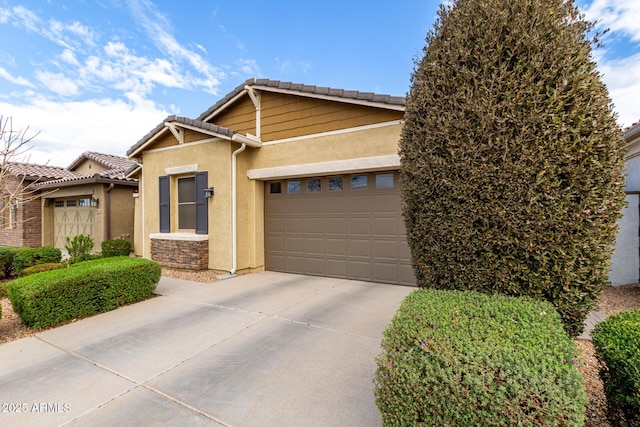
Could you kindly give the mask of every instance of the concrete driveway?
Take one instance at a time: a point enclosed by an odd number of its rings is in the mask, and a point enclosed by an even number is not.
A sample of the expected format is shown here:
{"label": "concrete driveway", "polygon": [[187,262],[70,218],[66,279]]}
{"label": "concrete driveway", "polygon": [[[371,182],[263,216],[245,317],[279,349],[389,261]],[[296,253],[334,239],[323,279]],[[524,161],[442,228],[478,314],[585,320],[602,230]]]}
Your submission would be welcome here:
{"label": "concrete driveway", "polygon": [[240,276],[211,284],[197,283],[162,277],[157,290],[158,297],[40,333],[35,336],[0,345],[0,425],[23,426],[78,425],[283,426],[377,426],[380,421],[373,394],[373,375],[382,332],[404,297],[414,289],[409,287],[269,272]]}

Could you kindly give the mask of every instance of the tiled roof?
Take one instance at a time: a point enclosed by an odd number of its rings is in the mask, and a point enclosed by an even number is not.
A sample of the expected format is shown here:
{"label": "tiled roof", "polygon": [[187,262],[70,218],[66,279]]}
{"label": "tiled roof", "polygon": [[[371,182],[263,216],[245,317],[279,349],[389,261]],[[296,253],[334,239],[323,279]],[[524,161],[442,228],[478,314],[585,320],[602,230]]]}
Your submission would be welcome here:
{"label": "tiled roof", "polygon": [[72,175],[49,181],[39,183],[34,187],[41,188],[53,188],[55,187],[97,182],[113,182],[128,185],[133,185],[137,183],[137,179],[127,178],[126,173],[138,165],[135,161],[122,157],[108,154],[93,152],[85,152],[74,161],[67,169],[71,169],[77,167],[85,159],[93,160],[108,168],[101,172],[90,175],[83,175],[69,171]]}
{"label": "tiled roof", "polygon": [[225,136],[232,137],[236,132],[228,128],[209,123],[199,120],[195,120],[184,117],[174,115],[170,115],[152,130],[148,133],[126,152],[128,156],[147,142],[159,132],[166,128],[166,123],[178,123],[202,129],[211,132],[217,133]]}
{"label": "tiled roof", "polygon": [[72,177],[38,183],[34,187],[39,189],[50,188],[54,188],[63,186],[76,185],[99,182],[107,183],[112,182],[127,185],[134,185],[138,183],[138,180],[133,178],[127,178],[125,175],[124,170],[120,169],[111,169],[113,170],[108,170],[92,175],[79,175]]}
{"label": "tiled roof", "polygon": [[349,101],[361,101],[399,106],[406,106],[406,98],[403,96],[394,96],[383,94],[377,94],[370,92],[364,92],[334,88],[300,84],[275,80],[251,78],[239,85],[232,91],[200,115],[197,120],[206,120],[212,113],[232,99],[244,90],[246,86],[252,86],[256,88],[275,89],[282,92],[289,92],[293,94],[310,94],[336,98],[336,100]]}
{"label": "tiled roof", "polygon": [[99,163],[109,169],[123,169],[125,170],[135,165],[135,162],[125,157],[118,156],[107,154],[87,151],[81,155],[68,166],[67,170],[72,170],[78,166],[85,159],[92,160]]}
{"label": "tiled roof", "polygon": [[43,180],[64,179],[71,179],[80,176],[79,174],[63,168],[52,166],[34,164],[11,162],[5,165],[5,169],[10,173],[14,175]]}

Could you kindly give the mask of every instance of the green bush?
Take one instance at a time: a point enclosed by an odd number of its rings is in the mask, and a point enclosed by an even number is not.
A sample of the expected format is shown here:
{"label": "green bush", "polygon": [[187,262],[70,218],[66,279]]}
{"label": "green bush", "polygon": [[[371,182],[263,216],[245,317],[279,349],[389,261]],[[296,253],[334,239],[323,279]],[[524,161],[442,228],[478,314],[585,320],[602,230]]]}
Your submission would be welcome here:
{"label": "green bush", "polygon": [[0,282],[0,298],[4,298],[8,296],[6,286],[6,282]]}
{"label": "green bush", "polygon": [[42,263],[44,264],[39,264],[29,267],[23,269],[21,273],[21,277],[27,276],[41,272],[54,270],[65,267],[65,264],[61,263]]}
{"label": "green bush", "polygon": [[375,389],[376,401],[385,426],[579,426],[583,425],[587,399],[577,361],[577,349],[564,330],[559,316],[550,302],[470,292],[423,289],[409,294],[383,334],[382,352],[377,359],[378,368],[375,375]]}
{"label": "green bush", "polygon": [[18,246],[0,246],[0,272],[4,278],[9,278],[15,275],[15,272],[13,263],[13,259],[16,253],[24,247]]}
{"label": "green bush", "polygon": [[118,239],[113,239],[109,240],[106,240],[101,243],[102,257],[125,256],[129,256],[131,249],[131,244],[128,240]]}
{"label": "green bush", "polygon": [[441,8],[438,21],[427,37],[423,55],[413,72],[400,143],[403,210],[418,286],[531,296],[550,300],[559,312],[569,335],[577,336],[608,278],[610,254],[625,201],[623,172],[625,144],[613,114],[606,87],[598,74],[587,35],[592,28],[570,0],[459,0]]}
{"label": "green bush", "polygon": [[20,276],[25,268],[40,264],[49,263],[59,263],[61,260],[61,252],[59,249],[51,247],[42,247],[30,248],[24,247],[17,251],[13,258],[13,263],[16,274]]}
{"label": "green bush", "polygon": [[640,426],[640,310],[633,310],[613,315],[602,322],[597,324],[591,335],[597,358],[600,363],[600,376],[604,384],[605,393],[607,398],[608,417],[613,426],[623,426],[636,427]]}
{"label": "green bush", "polygon": [[158,263],[141,258],[113,257],[78,263],[67,268],[39,273],[17,279],[8,283],[7,288],[10,300],[14,309],[25,325],[35,328],[46,328],[71,319],[83,318],[98,312],[108,311],[122,305],[146,299],[150,297],[160,278],[161,268]]}
{"label": "green bush", "polygon": [[88,235],[77,235],[72,238],[66,237],[66,241],[65,248],[69,253],[70,259],[74,259],[81,258],[90,253],[94,245],[94,241],[92,237]]}

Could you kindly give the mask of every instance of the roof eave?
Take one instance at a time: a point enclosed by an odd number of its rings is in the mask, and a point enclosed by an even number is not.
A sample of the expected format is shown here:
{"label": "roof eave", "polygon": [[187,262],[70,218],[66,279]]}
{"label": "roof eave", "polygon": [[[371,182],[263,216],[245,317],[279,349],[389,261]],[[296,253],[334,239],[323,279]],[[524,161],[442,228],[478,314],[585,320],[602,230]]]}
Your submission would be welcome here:
{"label": "roof eave", "polygon": [[139,185],[138,181],[133,181],[125,179],[118,179],[98,177],[90,177],[76,180],[46,183],[48,182],[40,184],[34,187],[35,189],[40,190],[49,190],[59,188],[74,186],[94,184],[116,184],[124,186],[129,186],[138,187]]}

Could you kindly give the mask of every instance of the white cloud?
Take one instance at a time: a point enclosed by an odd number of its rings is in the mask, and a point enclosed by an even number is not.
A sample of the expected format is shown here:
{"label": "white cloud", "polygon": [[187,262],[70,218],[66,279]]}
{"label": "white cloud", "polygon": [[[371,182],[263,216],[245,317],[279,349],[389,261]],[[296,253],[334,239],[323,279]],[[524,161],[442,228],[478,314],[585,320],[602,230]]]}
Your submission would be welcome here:
{"label": "white cloud", "polygon": [[157,108],[153,103],[143,100],[135,104],[128,103],[120,100],[104,99],[79,102],[53,102],[42,99],[36,99],[32,103],[24,105],[16,105],[0,102],[0,110],[13,119],[13,126],[17,129],[29,128],[29,135],[40,132],[30,145],[29,161],[33,163],[44,164],[66,167],[84,151],[95,151],[124,156],[127,150],[165,118],[168,113]]}
{"label": "white cloud", "polygon": [[0,78],[3,78],[14,84],[15,84],[28,87],[35,88],[35,86],[25,78],[20,76],[21,77],[15,77],[8,72],[7,70],[2,67],[0,67]]}
{"label": "white cloud", "polygon": [[54,73],[46,71],[36,71],[36,77],[44,87],[48,88],[51,91],[59,95],[66,96],[71,96],[79,93],[78,85],[71,79],[60,73]]}
{"label": "white cloud", "polygon": [[[638,48],[640,41],[640,2],[636,0],[594,0],[590,2],[581,1],[581,9],[589,21],[598,21],[597,28],[602,31],[608,28],[610,32],[604,37],[604,47],[594,52],[594,58],[598,65],[598,69],[602,72],[604,81],[614,104],[614,108],[618,115],[618,123],[622,126],[628,126],[640,119],[640,78],[640,52]],[[631,51],[621,52],[613,49],[614,42],[618,44],[622,43]]]}
{"label": "white cloud", "polygon": [[608,28],[612,31],[623,35],[634,41],[640,41],[640,2],[637,0],[594,0],[582,10],[590,21],[599,21],[598,26],[602,28]]}
{"label": "white cloud", "polygon": [[613,101],[615,110],[618,114],[618,121],[620,125],[625,127],[640,120],[640,78],[640,53],[622,59],[612,60],[604,60],[599,63],[599,69],[603,74],[603,80],[608,88],[610,96]]}
{"label": "white cloud", "polygon": [[219,79],[224,78],[224,74],[221,70],[207,62],[201,55],[181,45],[174,37],[168,29],[170,29],[170,24],[166,16],[159,12],[153,4],[147,0],[131,0],[127,3],[134,17],[146,31],[150,39],[156,43],[158,47],[170,56],[176,62],[186,62],[203,76],[201,77],[196,77],[186,80],[198,88],[214,95],[218,94]]}

